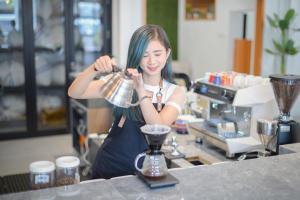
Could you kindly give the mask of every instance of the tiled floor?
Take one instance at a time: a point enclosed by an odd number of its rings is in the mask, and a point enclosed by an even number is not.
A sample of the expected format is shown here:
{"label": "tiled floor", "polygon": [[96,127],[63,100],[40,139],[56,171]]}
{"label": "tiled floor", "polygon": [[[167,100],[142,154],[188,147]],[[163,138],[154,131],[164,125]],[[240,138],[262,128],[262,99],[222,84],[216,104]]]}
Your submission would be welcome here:
{"label": "tiled floor", "polygon": [[74,155],[75,153],[72,146],[72,138],[70,133],[62,135],[42,137],[23,139],[14,140],[0,141],[0,176],[2,176],[29,172],[29,163],[40,160],[48,160],[54,162],[57,157],[65,155]]}

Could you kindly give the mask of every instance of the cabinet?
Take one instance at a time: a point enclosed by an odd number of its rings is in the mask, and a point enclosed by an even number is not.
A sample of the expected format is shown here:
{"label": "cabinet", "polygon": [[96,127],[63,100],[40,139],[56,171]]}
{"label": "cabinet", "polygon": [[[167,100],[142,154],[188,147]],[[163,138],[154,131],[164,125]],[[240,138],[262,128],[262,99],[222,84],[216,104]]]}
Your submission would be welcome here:
{"label": "cabinet", "polygon": [[111,54],[111,0],[98,1],[92,0],[14,0],[0,3],[0,117],[0,139],[4,139],[65,133],[69,132],[69,109],[69,99],[67,95],[67,89],[72,80],[71,74],[77,73],[90,64],[98,57],[103,54]]}
{"label": "cabinet", "polygon": [[112,110],[112,106],[108,102],[103,99],[80,100],[70,99],[71,125],[71,129],[73,144],[74,149],[81,153],[82,153],[85,148],[85,141],[88,136],[88,134],[93,133],[108,133],[109,129],[111,128],[113,119]]}

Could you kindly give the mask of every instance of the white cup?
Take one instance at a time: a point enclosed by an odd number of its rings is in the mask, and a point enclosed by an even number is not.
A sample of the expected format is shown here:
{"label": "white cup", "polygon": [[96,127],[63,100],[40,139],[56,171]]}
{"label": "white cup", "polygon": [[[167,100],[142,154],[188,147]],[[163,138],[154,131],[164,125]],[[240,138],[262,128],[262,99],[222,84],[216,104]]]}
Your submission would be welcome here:
{"label": "white cup", "polygon": [[234,78],[233,82],[233,86],[237,88],[241,88],[245,87],[245,77],[242,75],[236,75]]}
{"label": "white cup", "polygon": [[247,75],[245,79],[245,87],[249,87],[254,85],[257,83],[255,81],[256,77],[252,75]]}

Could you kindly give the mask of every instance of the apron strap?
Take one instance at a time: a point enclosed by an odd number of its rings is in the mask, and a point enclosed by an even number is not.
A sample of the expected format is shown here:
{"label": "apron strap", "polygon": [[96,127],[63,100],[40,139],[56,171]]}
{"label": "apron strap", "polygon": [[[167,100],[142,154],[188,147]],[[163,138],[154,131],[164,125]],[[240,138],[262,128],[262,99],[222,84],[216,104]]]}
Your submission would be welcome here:
{"label": "apron strap", "polygon": [[118,124],[118,127],[122,128],[126,120],[126,116],[122,115],[122,116]]}

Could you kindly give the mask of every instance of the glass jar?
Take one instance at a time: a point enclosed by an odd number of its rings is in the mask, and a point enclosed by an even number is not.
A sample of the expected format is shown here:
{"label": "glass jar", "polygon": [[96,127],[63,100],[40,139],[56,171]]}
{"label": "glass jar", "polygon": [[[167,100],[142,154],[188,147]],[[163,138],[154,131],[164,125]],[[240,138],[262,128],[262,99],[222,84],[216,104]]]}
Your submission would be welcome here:
{"label": "glass jar", "polygon": [[55,182],[55,166],[53,162],[47,161],[37,161],[30,164],[30,184],[32,189],[40,189],[54,186]]}
{"label": "glass jar", "polygon": [[67,185],[76,184],[80,182],[79,167],[80,161],[77,157],[71,156],[64,156],[56,159],[56,185],[59,186]]}

